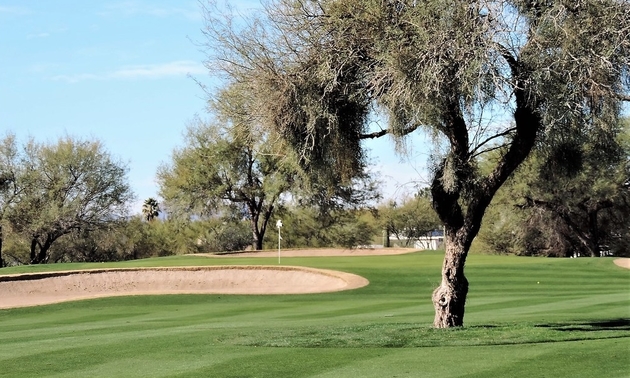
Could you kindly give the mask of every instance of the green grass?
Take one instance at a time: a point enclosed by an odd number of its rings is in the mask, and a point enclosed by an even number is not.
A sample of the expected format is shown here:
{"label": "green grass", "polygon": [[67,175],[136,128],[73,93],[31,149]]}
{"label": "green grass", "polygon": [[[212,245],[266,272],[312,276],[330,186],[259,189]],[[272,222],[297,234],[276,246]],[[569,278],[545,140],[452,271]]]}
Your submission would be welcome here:
{"label": "green grass", "polygon": [[[335,269],[359,274],[369,279],[371,284],[358,290],[323,294],[258,296],[188,295],[117,297],[0,311],[0,377],[399,377],[630,377],[630,271],[615,266],[610,259],[556,259],[470,255],[466,270],[470,286],[464,329],[432,330],[433,310],[429,295],[438,283],[442,255],[434,252],[395,256],[283,258],[283,264]],[[230,264],[277,264],[277,259],[215,259],[185,256],[106,264],[66,264],[0,269],[0,274],[51,270],[114,267],[207,265]]]}

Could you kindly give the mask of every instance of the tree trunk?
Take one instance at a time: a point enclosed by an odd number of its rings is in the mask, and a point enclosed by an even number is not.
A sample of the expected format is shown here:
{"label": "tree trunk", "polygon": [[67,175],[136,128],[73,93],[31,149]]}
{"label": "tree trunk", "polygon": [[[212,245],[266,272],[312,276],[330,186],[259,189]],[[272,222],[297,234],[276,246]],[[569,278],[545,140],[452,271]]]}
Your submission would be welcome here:
{"label": "tree trunk", "polygon": [[465,307],[465,303],[468,291],[468,282],[464,274],[464,267],[468,249],[462,239],[458,237],[456,232],[447,230],[445,237],[446,248],[442,271],[442,278],[440,286],[433,293],[432,298],[435,310],[434,328],[445,328],[463,326],[463,322]]}
{"label": "tree trunk", "polygon": [[56,238],[52,237],[49,235],[44,243],[45,244],[41,244],[37,237],[33,238],[31,242],[30,255],[30,264],[39,264],[47,262],[47,252]]}
{"label": "tree trunk", "polygon": [[2,256],[3,240],[3,230],[1,224],[0,226],[0,268],[4,267],[4,261]]}
{"label": "tree trunk", "polygon": [[588,222],[589,232],[591,236],[591,244],[590,242],[591,248],[591,257],[601,257],[600,244],[599,237],[598,216],[599,208],[591,208],[588,212]]}
{"label": "tree trunk", "polygon": [[47,252],[50,246],[51,245],[46,244],[45,246],[41,247],[39,252],[38,257],[40,263],[46,263],[48,259]]}
{"label": "tree trunk", "polygon": [[37,264],[39,263],[38,259],[37,248],[37,239],[35,238],[33,238],[31,242],[30,251],[30,263],[33,264]]}
{"label": "tree trunk", "polygon": [[249,203],[250,222],[250,226],[252,237],[252,248],[255,250],[262,250],[262,238],[260,237],[260,233],[258,227],[258,223],[260,212],[259,214],[258,209],[255,203]]}
{"label": "tree trunk", "polygon": [[254,246],[255,250],[262,250],[263,248],[263,239],[259,234],[255,233],[254,236]]}
{"label": "tree trunk", "polygon": [[263,237],[260,232],[258,228],[258,217],[257,215],[250,220],[250,224],[252,235],[252,248],[255,250],[262,250],[263,244]]}

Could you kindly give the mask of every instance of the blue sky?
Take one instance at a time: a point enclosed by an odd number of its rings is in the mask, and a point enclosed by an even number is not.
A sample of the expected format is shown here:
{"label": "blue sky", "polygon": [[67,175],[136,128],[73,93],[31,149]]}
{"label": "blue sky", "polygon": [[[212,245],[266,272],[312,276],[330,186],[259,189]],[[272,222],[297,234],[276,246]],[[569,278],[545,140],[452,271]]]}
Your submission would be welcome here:
{"label": "blue sky", "polygon": [[[204,116],[204,93],[190,76],[207,83],[210,79],[203,65],[204,54],[195,42],[202,42],[203,20],[198,1],[176,0],[99,1],[95,0],[0,0],[0,136],[13,131],[22,141],[31,136],[40,142],[53,141],[65,135],[102,141],[112,155],[128,164],[130,183],[138,199],[133,210],[138,212],[143,200],[158,193],[155,176],[158,165],[169,162],[171,151],[182,143],[182,135],[188,121],[198,114]],[[383,179],[390,182],[384,189],[387,197],[398,196],[413,189],[413,185],[405,184],[422,178],[427,155],[421,148],[416,148],[406,157],[395,156],[392,142],[382,138],[368,145]],[[257,6],[257,0],[241,0],[230,4],[247,9]],[[411,142],[418,147],[426,145],[420,137]]]}

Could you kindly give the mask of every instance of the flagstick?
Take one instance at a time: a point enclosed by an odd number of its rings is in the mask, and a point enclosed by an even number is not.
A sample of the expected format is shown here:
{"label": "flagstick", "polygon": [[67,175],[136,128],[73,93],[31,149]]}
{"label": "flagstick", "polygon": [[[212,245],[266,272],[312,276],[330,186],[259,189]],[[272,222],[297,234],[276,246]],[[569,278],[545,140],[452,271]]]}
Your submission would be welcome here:
{"label": "flagstick", "polygon": [[281,260],[281,229],[283,225],[281,220],[279,220],[276,222],[276,226],[278,229],[278,264],[280,264]]}

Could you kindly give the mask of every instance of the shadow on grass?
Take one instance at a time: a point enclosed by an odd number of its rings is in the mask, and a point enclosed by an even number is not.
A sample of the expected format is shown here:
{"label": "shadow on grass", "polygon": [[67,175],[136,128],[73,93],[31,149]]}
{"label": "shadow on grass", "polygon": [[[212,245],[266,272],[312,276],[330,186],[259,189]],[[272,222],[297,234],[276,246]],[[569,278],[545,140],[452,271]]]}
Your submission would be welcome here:
{"label": "shadow on grass", "polygon": [[605,320],[586,322],[573,322],[549,324],[537,324],[536,327],[547,328],[559,331],[584,331],[588,332],[607,331],[630,331],[630,319],[626,318],[620,318],[618,319]]}
{"label": "shadow on grass", "polygon": [[363,348],[367,347],[396,348],[463,346],[476,346],[528,344],[625,338],[630,338],[630,319],[625,318],[542,324],[523,323],[505,324],[485,324],[449,329],[436,329],[411,323],[382,323],[344,326],[310,327],[276,330],[248,334],[238,338],[227,339],[226,342],[237,345],[275,347],[334,348]]}

